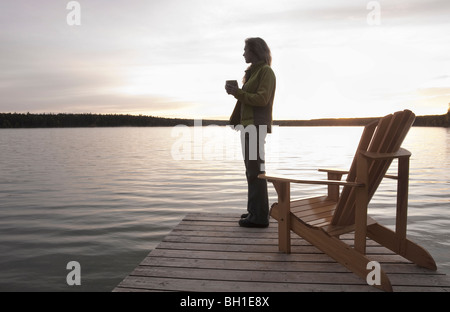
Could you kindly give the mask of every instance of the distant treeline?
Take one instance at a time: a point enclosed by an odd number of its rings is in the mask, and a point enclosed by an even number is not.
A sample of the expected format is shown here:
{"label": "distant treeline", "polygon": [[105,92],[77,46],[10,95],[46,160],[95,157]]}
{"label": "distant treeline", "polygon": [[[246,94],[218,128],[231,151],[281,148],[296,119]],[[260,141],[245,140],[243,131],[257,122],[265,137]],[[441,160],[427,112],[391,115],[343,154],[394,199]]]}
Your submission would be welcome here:
{"label": "distant treeline", "polygon": [[[163,118],[161,117],[112,114],[69,114],[61,113],[57,114],[5,113],[0,113],[0,128],[51,128],[74,127],[158,127],[175,126],[180,124],[190,126],[194,126],[194,120],[188,119]],[[225,123],[220,121],[202,120],[203,125]]]}
{"label": "distant treeline", "polygon": [[[75,127],[163,127],[181,125],[193,126],[195,121],[192,119],[184,119],[166,118],[140,115],[102,114],[67,114],[63,113],[57,114],[5,113],[0,113],[0,128],[52,128]],[[340,118],[338,119],[291,120],[274,121],[274,124],[281,126],[363,126],[378,118]],[[434,127],[450,127],[450,110],[446,115],[417,116],[415,121],[414,126]],[[228,121],[222,120],[202,120],[202,125],[226,125]]]}
{"label": "distant treeline", "polygon": [[[301,120],[292,120],[276,121],[275,124],[282,126],[363,126],[379,118],[373,118],[347,118],[325,119]],[[450,111],[446,114],[440,115],[416,116],[413,126],[432,127],[450,127]]]}

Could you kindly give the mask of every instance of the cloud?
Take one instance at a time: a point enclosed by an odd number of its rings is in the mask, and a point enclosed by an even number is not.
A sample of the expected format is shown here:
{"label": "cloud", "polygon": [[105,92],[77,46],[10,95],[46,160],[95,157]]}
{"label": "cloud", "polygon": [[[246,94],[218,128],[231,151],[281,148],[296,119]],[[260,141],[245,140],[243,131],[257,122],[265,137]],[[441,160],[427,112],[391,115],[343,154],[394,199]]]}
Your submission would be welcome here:
{"label": "cloud", "polygon": [[444,114],[448,108],[448,105],[450,105],[450,88],[448,87],[440,88],[435,87],[431,88],[421,88],[416,91],[417,95],[416,100],[417,106],[423,111],[434,112],[434,114]]}
{"label": "cloud", "polygon": [[170,112],[182,111],[193,104],[169,96],[149,94],[127,94],[120,91],[121,81],[115,69],[98,67],[96,71],[91,68],[72,68],[45,70],[38,68],[18,71],[0,80],[0,96],[1,110],[8,112],[81,112],[128,113],[160,113],[166,116]]}
{"label": "cloud", "polygon": [[[235,101],[224,93],[223,80],[241,78],[247,65],[243,62],[242,53],[245,37],[261,36],[269,43],[273,54],[273,65],[278,79],[275,116],[292,118],[317,117],[335,109],[324,110],[330,101],[342,100],[343,111],[362,115],[369,110],[345,102],[360,103],[389,103],[407,98],[411,103],[422,97],[416,90],[448,86],[449,47],[447,37],[449,29],[448,16],[450,2],[441,0],[427,1],[381,1],[381,26],[376,28],[367,25],[367,1],[350,1],[334,0],[318,2],[291,0],[246,2],[231,0],[202,1],[194,0],[140,1],[81,1],[81,26],[71,27],[66,24],[67,2],[45,0],[37,2],[29,0],[19,0],[0,3],[0,27],[6,31],[0,32],[0,111],[46,111],[44,110],[107,112],[128,108],[130,112],[153,111],[167,115],[189,114],[190,117],[210,115],[227,117]],[[439,95],[435,99],[446,100]]]}

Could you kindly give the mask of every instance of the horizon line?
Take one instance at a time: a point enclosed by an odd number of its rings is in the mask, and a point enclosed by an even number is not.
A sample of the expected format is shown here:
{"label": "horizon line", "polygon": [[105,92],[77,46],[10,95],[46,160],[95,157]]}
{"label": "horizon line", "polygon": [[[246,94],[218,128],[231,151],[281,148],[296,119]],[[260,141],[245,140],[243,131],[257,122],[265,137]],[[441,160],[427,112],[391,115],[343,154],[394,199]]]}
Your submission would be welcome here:
{"label": "horizon line", "polygon": [[[89,115],[112,116],[123,116],[142,117],[157,118],[161,119],[184,120],[191,120],[222,121],[228,121],[228,119],[216,118],[212,117],[202,118],[174,117],[167,117],[152,115],[137,114],[127,113],[94,113],[90,112],[76,113],[58,112],[60,113],[48,112],[41,113],[21,112],[0,112],[0,114],[6,114],[29,115]],[[273,122],[280,121],[284,122],[301,121],[308,121],[331,120],[342,120],[369,119],[374,119],[379,118],[384,116],[367,116],[365,117],[322,117],[307,119],[273,119]],[[429,117],[444,116],[450,114],[450,107],[446,113],[441,114],[419,115],[415,117]]]}

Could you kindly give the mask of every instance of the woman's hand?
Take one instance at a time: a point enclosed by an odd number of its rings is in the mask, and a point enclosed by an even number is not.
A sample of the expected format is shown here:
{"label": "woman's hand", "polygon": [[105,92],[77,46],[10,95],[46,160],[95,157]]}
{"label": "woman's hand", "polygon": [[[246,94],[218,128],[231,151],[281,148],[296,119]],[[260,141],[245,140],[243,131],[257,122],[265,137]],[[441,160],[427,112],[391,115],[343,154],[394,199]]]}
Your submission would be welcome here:
{"label": "woman's hand", "polygon": [[234,85],[226,84],[225,87],[227,93],[232,95],[235,96],[236,96],[237,92],[239,88],[238,87]]}

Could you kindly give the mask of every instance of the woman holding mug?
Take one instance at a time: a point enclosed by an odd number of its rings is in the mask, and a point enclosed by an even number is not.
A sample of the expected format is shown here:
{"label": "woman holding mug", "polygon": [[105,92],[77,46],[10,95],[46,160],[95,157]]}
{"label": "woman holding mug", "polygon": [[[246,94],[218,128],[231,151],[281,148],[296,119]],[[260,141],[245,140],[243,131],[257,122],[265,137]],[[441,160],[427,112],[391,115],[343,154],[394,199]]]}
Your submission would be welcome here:
{"label": "woman holding mug", "polygon": [[267,183],[266,179],[259,179],[258,175],[265,172],[264,163],[265,140],[267,133],[271,133],[272,119],[272,110],[276,85],[276,78],[271,66],[272,57],[270,49],[264,40],[260,38],[249,38],[245,40],[244,57],[246,63],[251,64],[245,72],[242,89],[235,84],[227,82],[225,87],[228,94],[232,95],[238,100],[229,122],[237,129],[241,130],[241,137],[248,188],[247,212],[240,217],[239,225],[245,227],[267,227],[269,223],[269,205]]}

